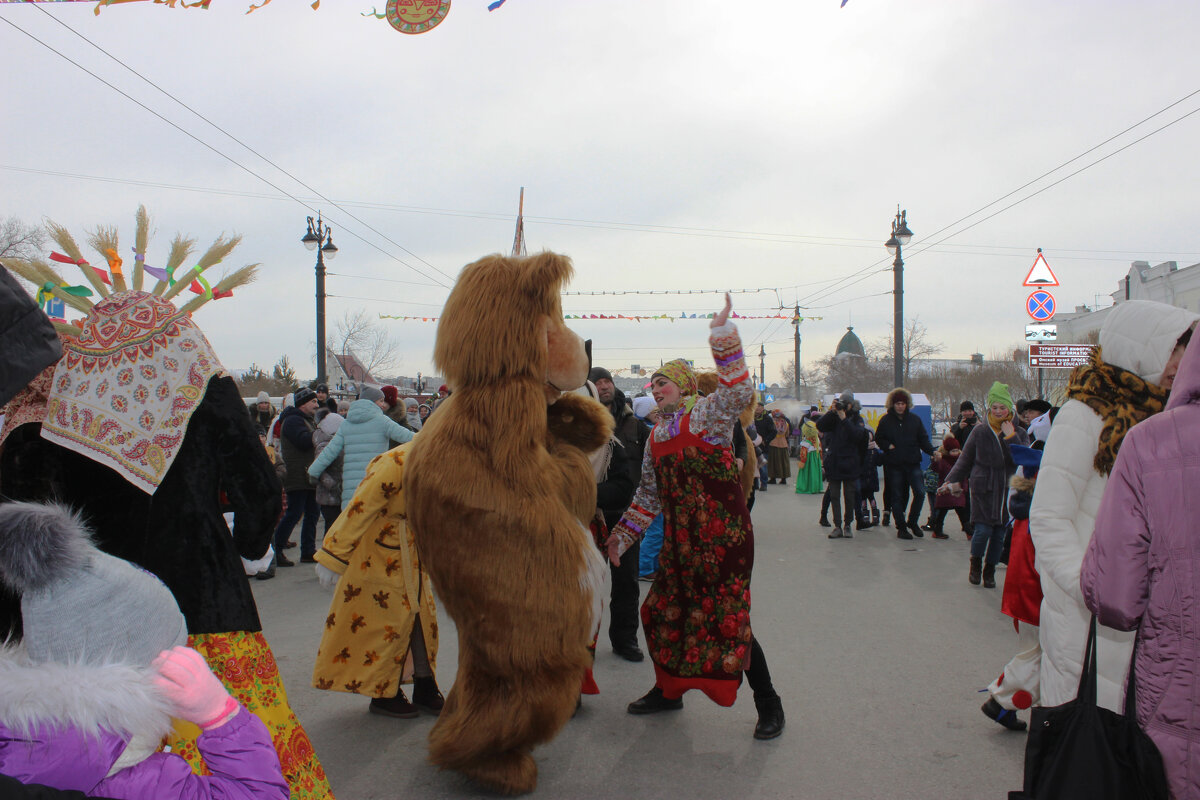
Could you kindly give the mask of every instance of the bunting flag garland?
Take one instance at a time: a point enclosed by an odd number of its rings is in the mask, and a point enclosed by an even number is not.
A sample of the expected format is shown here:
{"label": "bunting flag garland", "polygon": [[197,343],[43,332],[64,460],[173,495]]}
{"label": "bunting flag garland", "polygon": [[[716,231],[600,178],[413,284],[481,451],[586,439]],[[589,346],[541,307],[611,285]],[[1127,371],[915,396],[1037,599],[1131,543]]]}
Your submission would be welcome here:
{"label": "bunting flag garland", "polygon": [[[679,320],[695,320],[712,319],[715,315],[711,313],[692,314],[682,313],[678,315],[666,314],[639,315],[635,314],[564,314],[563,320],[621,320],[639,322],[646,320],[666,320],[672,322]],[[780,319],[795,320],[798,318],[793,314],[755,315],[742,315],[735,312],[730,315],[731,319],[748,320]],[[378,318],[404,321],[437,322],[441,317],[379,314]],[[800,321],[805,318],[799,317]]]}

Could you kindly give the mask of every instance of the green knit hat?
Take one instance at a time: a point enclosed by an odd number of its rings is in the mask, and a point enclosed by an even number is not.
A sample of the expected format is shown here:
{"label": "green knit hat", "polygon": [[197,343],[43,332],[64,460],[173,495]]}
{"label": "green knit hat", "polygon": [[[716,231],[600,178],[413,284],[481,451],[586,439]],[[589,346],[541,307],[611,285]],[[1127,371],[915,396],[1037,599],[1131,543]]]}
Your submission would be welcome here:
{"label": "green knit hat", "polygon": [[1009,409],[1010,417],[1015,416],[1015,407],[1007,384],[995,381],[987,393],[986,399],[989,407],[994,403],[998,402],[1002,403]]}

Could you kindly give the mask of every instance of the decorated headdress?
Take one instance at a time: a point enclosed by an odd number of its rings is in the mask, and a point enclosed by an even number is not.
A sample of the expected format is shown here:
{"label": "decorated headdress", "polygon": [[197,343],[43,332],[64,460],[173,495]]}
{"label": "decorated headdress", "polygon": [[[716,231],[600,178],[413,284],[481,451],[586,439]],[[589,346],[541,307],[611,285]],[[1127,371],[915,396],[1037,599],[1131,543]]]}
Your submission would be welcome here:
{"label": "decorated headdress", "polygon": [[684,398],[683,402],[686,409],[690,411],[696,400],[698,392],[698,386],[696,374],[691,365],[684,359],[675,359],[664,364],[652,374],[652,379],[660,375],[666,378],[678,386]]}
{"label": "decorated headdress", "polygon": [[[38,287],[37,300],[45,304],[53,296],[86,315],[80,324],[55,323],[67,337],[63,357],[54,371],[41,436],[113,469],[151,495],[165,476],[179,450],[191,416],[203,398],[209,379],[224,372],[209,342],[190,315],[210,300],[231,296],[233,288],[252,282],[258,265],[243,266],[211,286],[203,273],[223,260],[240,243],[240,236],[219,237],[191,268],[181,269],[194,247],[195,241],[176,235],[163,269],[145,263],[150,221],[144,207],[138,207],[132,275],[127,283],[115,228],[98,228],[88,241],[106,260],[108,272],[87,262],[69,231],[52,221],[46,224],[51,237],[63,252],[51,252],[50,261],[78,266],[89,286],[69,284],[48,261],[6,259],[3,265]],[[187,288],[196,295],[178,308],[170,301]],[[156,281],[150,291],[143,290],[147,274]],[[92,303],[93,289],[100,300]]]}

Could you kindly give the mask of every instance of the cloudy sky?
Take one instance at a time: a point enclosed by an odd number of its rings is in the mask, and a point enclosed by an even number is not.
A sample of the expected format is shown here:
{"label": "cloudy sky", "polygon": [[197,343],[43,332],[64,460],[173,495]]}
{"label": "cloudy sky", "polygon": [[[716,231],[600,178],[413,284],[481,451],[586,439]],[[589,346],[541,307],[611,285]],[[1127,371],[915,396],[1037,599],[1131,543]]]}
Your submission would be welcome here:
{"label": "cloudy sky", "polygon": [[[207,12],[134,2],[93,13],[94,3],[0,4],[0,64],[7,75],[0,146],[0,218],[54,219],[82,237],[98,224],[117,225],[131,244],[136,206],[145,202],[156,224],[148,261],[161,263],[177,230],[207,242],[226,231],[245,235],[228,266],[262,262],[260,282],[205,308],[197,317],[228,368],[270,364],[286,353],[304,377],[315,374],[314,257],[300,244],[307,216],[321,210],[340,250],[327,285],[330,324],[346,311],[436,316],[460,267],[481,256],[510,249],[519,188],[525,186],[527,248],[567,253],[577,266],[573,291],[668,290],[668,294],[563,297],[567,314],[691,314],[715,310],[721,298],[685,290],[759,290],[734,295],[735,311],[758,316],[801,304],[804,364],[829,354],[849,323],[867,341],[887,335],[892,318],[891,259],[882,246],[898,204],[906,208],[914,239],[906,251],[906,313],[919,316],[948,358],[998,351],[1023,339],[1026,274],[1041,246],[1062,285],[1054,291],[1061,309],[1107,301],[1132,260],[1196,262],[1197,115],[1200,67],[1200,5],[1191,0],[848,1],[784,0],[738,3],[691,0],[512,0],[489,14],[486,0],[456,0],[442,25],[418,36],[397,33],[362,0],[326,0],[317,12],[298,0],[279,0],[247,16],[248,0],[214,0]],[[679,356],[704,357],[706,321],[572,321],[575,331],[594,340],[595,361],[615,369]],[[792,356],[792,327],[787,321],[747,320],[740,325],[748,353],[765,346],[769,381]],[[432,372],[433,323],[385,321],[402,345],[401,373]]]}

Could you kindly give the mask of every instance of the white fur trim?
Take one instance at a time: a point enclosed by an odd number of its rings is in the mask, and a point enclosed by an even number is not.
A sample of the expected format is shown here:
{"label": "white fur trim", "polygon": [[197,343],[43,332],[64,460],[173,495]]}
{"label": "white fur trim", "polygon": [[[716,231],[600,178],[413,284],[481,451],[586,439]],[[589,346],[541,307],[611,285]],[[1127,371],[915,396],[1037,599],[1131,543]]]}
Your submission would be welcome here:
{"label": "white fur trim", "polygon": [[70,726],[90,735],[104,730],[126,737],[148,737],[156,741],[170,732],[173,707],[152,684],[152,669],[118,664],[100,666],[31,662],[20,647],[0,647],[0,719],[11,731],[28,736],[38,725]]}
{"label": "white fur trim", "polygon": [[591,535],[587,528],[580,524],[581,544],[584,560],[579,579],[581,588],[592,607],[592,618],[589,630],[598,630],[603,606],[603,597],[607,594],[604,590],[609,571],[606,567],[606,561],[593,544]]}

